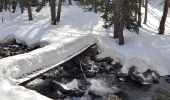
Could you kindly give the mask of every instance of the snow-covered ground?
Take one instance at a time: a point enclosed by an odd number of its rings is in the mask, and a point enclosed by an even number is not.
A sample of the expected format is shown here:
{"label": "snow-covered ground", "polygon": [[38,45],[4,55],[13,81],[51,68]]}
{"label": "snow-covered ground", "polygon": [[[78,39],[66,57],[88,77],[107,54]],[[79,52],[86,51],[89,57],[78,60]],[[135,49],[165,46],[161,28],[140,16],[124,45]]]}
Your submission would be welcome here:
{"label": "snow-covered ground", "polygon": [[23,42],[30,46],[36,45],[37,43],[41,43],[44,47],[28,53],[11,57],[8,57],[0,60],[0,87],[1,100],[28,100],[26,99],[35,100],[42,100],[49,99],[35,92],[16,85],[16,81],[15,78],[21,77],[26,74],[39,69],[45,67],[52,65],[63,59],[68,55],[72,54],[77,50],[88,44],[92,43],[97,42],[103,52],[98,57],[110,56],[119,61],[123,64],[123,72],[127,72],[129,67],[133,65],[137,66],[139,71],[144,71],[149,68],[154,69],[162,75],[170,75],[170,35],[170,13],[169,13],[166,24],[166,35],[157,35],[159,23],[162,15],[162,5],[158,5],[162,0],[150,0],[151,4],[149,7],[148,21],[147,25],[143,25],[140,31],[141,34],[132,33],[126,30],[124,31],[125,35],[125,45],[121,46],[117,45],[117,40],[114,40],[110,37],[112,33],[112,30],[106,30],[102,27],[103,23],[102,19],[100,18],[100,14],[96,14],[92,12],[83,12],[83,10],[74,4],[71,6],[67,6],[63,7],[62,11],[61,22],[57,24],[59,25],[53,26],[50,23],[50,13],[49,7],[44,8],[40,13],[33,13],[34,21],[27,21],[27,13],[22,14],[18,13],[13,14],[6,12],[0,14],[0,18],[4,15],[4,23],[0,23],[0,41],[4,41],[8,36],[14,36],[19,42]]}

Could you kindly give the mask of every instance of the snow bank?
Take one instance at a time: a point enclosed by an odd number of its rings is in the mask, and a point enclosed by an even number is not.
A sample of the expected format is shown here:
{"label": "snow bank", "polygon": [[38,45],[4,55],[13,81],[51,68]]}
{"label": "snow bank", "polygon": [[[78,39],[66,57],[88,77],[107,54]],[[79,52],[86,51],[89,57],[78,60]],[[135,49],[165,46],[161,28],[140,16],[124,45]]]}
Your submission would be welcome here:
{"label": "snow bank", "polygon": [[34,91],[23,88],[25,87],[11,85],[8,81],[5,81],[1,79],[0,82],[0,86],[1,86],[0,90],[1,100],[50,100],[50,99],[42,95],[41,95],[38,93]]}
{"label": "snow bank", "polygon": [[19,78],[23,76],[24,75],[30,74],[31,72],[39,70],[45,67],[49,67],[60,62],[65,59],[69,56],[75,54],[73,53],[77,53],[77,51],[87,45],[95,44],[96,40],[92,35],[88,35],[83,37],[82,37],[77,40],[69,40],[68,42],[68,39],[61,40],[61,42],[55,43],[53,43],[44,47],[33,51],[29,53],[18,55],[12,57],[8,57],[0,60],[0,64],[1,68],[0,73],[2,73],[4,77],[14,78]]}
{"label": "snow bank", "polygon": [[[126,37],[125,39],[126,41],[124,46],[118,46],[117,43],[114,42],[117,40],[114,40],[108,36],[100,37],[99,38],[99,43],[100,47],[103,51],[103,53],[99,55],[99,57],[110,56],[116,60],[117,61],[122,63],[123,64],[123,68],[122,71],[126,73],[127,73],[129,68],[134,65],[135,66],[137,67],[140,72],[143,72],[147,70],[147,69],[151,69],[155,70],[161,75],[169,75],[170,73],[170,63],[169,65],[170,56],[169,51],[170,53],[170,43],[169,45],[170,40],[170,36],[159,36],[155,35],[151,36],[133,35],[129,37]],[[130,34],[129,32],[128,34]]]}

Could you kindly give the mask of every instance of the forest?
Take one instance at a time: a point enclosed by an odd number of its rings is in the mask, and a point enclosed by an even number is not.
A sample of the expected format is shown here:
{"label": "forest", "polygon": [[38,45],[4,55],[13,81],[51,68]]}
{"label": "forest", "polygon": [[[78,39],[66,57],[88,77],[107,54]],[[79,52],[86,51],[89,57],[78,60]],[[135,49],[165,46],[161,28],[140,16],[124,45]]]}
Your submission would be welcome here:
{"label": "forest", "polygon": [[0,92],[1,100],[76,100],[170,100],[170,27],[170,0],[0,0],[0,83]]}

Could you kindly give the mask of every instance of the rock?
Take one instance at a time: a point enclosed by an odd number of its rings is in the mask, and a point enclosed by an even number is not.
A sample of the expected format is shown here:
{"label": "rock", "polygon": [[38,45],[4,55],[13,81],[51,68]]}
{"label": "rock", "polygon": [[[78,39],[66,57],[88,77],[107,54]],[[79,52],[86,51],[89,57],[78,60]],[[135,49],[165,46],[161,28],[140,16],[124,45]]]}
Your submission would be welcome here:
{"label": "rock", "polygon": [[105,68],[103,67],[99,67],[99,73],[104,73],[105,72]]}
{"label": "rock", "polygon": [[78,87],[78,83],[77,79],[75,79],[69,83],[66,84],[67,88],[69,88],[71,90],[78,90],[79,88]]}
{"label": "rock", "polygon": [[110,65],[113,60],[112,58],[108,57],[107,57],[103,59],[103,61],[109,63]]}
{"label": "rock", "polygon": [[50,82],[50,85],[55,89],[60,91],[61,93],[68,94],[72,92],[72,90],[68,89],[65,85],[53,80]]}
{"label": "rock", "polygon": [[85,74],[87,78],[90,78],[95,77],[96,73],[95,72],[85,71]]}
{"label": "rock", "polygon": [[84,95],[86,93],[83,91],[79,90],[76,90],[72,91],[69,95],[69,96],[73,96],[80,97]]}
{"label": "rock", "polygon": [[68,71],[74,67],[69,63],[65,63],[67,64],[64,64],[63,69],[67,71]]}
{"label": "rock", "polygon": [[120,71],[122,68],[123,66],[119,63],[121,62],[117,62],[110,65],[112,66],[111,69],[112,70]]}
{"label": "rock", "polygon": [[133,67],[129,68],[129,70],[128,74],[129,78],[139,82],[139,83],[147,85],[145,84],[149,85],[147,84],[152,84],[152,82],[155,83],[159,83],[160,76],[159,75],[157,72],[150,69],[146,70],[145,72],[141,73],[138,72],[136,67],[135,66],[131,66]]}
{"label": "rock", "polygon": [[109,65],[105,67],[105,72],[110,72],[111,70],[110,71],[111,67],[110,65]]}
{"label": "rock", "polygon": [[104,57],[106,58],[99,58],[94,61],[99,62],[106,62],[110,64],[112,64],[110,63],[114,60],[113,59],[109,57]]}
{"label": "rock", "polygon": [[108,63],[106,62],[101,62],[100,65],[100,67],[107,67],[108,65]]}
{"label": "rock", "polygon": [[91,85],[91,83],[89,81],[85,80],[79,80],[78,83],[79,90],[80,89],[84,91],[86,91]]}
{"label": "rock", "polygon": [[[118,91],[120,92],[116,92],[115,95],[116,95],[118,99],[115,100],[129,100],[129,95],[126,93],[122,91]],[[114,100],[114,99],[113,98],[113,100]]]}
{"label": "rock", "polygon": [[93,100],[97,100],[95,99],[99,100],[102,100],[102,96],[96,92],[92,91],[89,91],[88,94],[91,95],[92,99]]}
{"label": "rock", "polygon": [[149,83],[153,82],[154,83],[159,83],[160,76],[157,72],[150,69],[147,69],[144,73],[143,71],[143,76],[147,79],[145,80],[149,82]]}
{"label": "rock", "polygon": [[114,94],[108,94],[106,98],[108,100],[122,100],[120,97]]}
{"label": "rock", "polygon": [[17,54],[27,53],[25,52],[31,51],[35,49],[36,49],[38,48],[33,48],[30,50],[29,51],[29,47],[26,47],[28,46],[15,42],[17,41],[13,38],[15,37],[9,37],[9,39],[6,39],[8,40],[2,42],[1,44],[0,42],[0,55],[2,58],[10,56],[19,55]]}
{"label": "rock", "polygon": [[118,72],[116,75],[117,78],[121,81],[126,81],[128,75],[124,73]]}
{"label": "rock", "polygon": [[87,94],[86,96],[86,93],[83,97],[82,96],[80,100],[93,100],[95,99],[91,99],[93,98],[91,96]]}
{"label": "rock", "polygon": [[134,66],[133,66],[129,68],[128,75],[129,78],[138,82],[142,84],[149,84],[145,81],[145,77],[143,76],[144,75],[138,72],[136,67]]}
{"label": "rock", "polygon": [[160,77],[160,76],[157,72],[153,71],[155,72],[152,72],[153,83],[159,83]]}

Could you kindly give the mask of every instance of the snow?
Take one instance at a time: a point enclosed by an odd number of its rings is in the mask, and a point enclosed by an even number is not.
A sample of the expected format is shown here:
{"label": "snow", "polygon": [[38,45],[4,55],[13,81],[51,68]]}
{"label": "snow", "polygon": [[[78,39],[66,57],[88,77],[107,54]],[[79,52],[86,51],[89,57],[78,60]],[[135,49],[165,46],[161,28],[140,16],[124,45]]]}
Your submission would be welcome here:
{"label": "snow", "polygon": [[[4,58],[0,60],[0,85],[1,87],[0,92],[1,100],[28,100],[26,99],[35,100],[48,100],[49,98],[43,96],[36,92],[17,85],[17,78],[24,77],[24,75],[31,73],[32,71],[36,71],[46,67],[49,67],[61,61],[70,55],[74,54],[78,50],[87,45],[97,42],[102,52],[98,57],[104,57],[108,56],[112,57],[116,61],[120,62],[124,65],[122,71],[126,73],[131,66],[134,65],[138,68],[138,71],[142,72],[147,70],[149,68],[157,71],[161,75],[170,75],[170,43],[170,12],[167,19],[165,35],[157,35],[160,18],[161,20],[163,6],[158,4],[160,4],[161,0],[151,0],[149,6],[148,21],[147,25],[142,25],[142,28],[140,30],[140,34],[133,33],[126,30],[124,31],[125,39],[125,45],[121,46],[117,45],[117,41],[111,38],[113,29],[107,30],[102,27],[104,21],[100,18],[100,14],[96,14],[92,12],[83,12],[83,10],[74,4],[71,6],[63,6],[62,12],[61,21],[58,25],[54,26],[50,24],[50,13],[49,7],[43,8],[41,12],[37,13],[33,12],[34,21],[28,21],[27,17],[27,13],[20,14],[17,9],[17,13],[13,14],[9,12],[0,13],[0,18],[5,15],[4,22],[0,24],[0,41],[5,41],[9,37],[15,37],[18,42],[23,42],[29,46],[33,46],[40,42],[43,47],[31,52],[11,57]],[[99,89],[100,91],[104,89]],[[144,9],[141,10],[144,11]]]}

